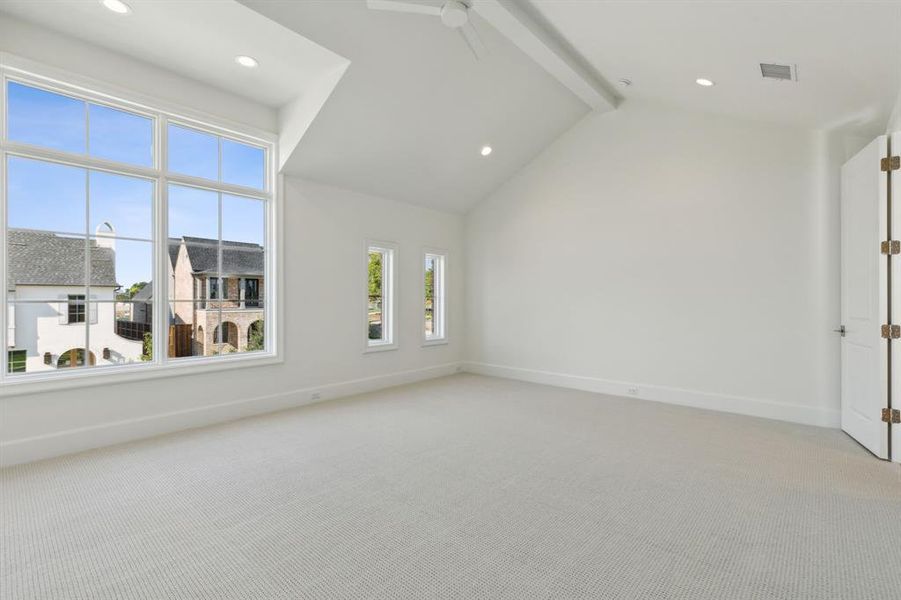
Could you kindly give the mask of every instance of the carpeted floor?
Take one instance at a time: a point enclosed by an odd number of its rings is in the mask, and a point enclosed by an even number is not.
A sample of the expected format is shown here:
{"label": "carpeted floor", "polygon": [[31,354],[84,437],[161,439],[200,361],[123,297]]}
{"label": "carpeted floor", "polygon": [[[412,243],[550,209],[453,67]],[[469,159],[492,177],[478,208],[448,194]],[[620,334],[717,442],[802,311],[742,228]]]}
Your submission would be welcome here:
{"label": "carpeted floor", "polygon": [[13,599],[300,599],[304,598],[669,599],[901,599],[901,469],[873,458],[841,432],[470,375],[455,376],[1,471],[0,598]]}

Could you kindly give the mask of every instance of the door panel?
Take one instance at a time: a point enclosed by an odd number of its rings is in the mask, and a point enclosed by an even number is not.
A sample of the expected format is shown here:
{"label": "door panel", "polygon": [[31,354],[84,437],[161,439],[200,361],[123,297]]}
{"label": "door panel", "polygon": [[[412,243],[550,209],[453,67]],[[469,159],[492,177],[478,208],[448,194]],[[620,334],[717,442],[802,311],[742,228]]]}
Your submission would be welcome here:
{"label": "door panel", "polygon": [[841,341],[842,371],[842,429],[880,458],[887,458],[888,443],[887,426],[881,422],[881,410],[886,404],[888,380],[888,343],[881,338],[880,326],[888,321],[888,284],[886,260],[879,252],[880,242],[888,238],[887,177],[880,170],[880,160],[887,155],[888,136],[880,136],[842,167],[841,221],[842,225],[841,268],[842,322],[847,332]]}

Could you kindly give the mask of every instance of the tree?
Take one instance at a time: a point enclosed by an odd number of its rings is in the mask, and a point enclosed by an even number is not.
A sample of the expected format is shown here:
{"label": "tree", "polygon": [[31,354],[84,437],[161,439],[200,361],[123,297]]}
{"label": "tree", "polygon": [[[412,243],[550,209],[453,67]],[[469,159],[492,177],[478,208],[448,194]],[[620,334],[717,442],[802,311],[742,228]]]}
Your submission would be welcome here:
{"label": "tree", "polygon": [[264,329],[262,321],[256,321],[250,325],[248,333],[247,351],[260,351],[264,349]]}
{"label": "tree", "polygon": [[434,297],[434,265],[431,265],[428,269],[425,274],[425,297],[428,302],[432,301]]}
{"label": "tree", "polygon": [[369,252],[369,296],[382,296],[382,254],[379,252]]}
{"label": "tree", "polygon": [[148,282],[141,281],[133,284],[123,292],[118,294],[117,297],[118,300],[126,301],[130,300],[143,288],[148,285]]}
{"label": "tree", "polygon": [[152,335],[149,331],[143,335],[143,349],[141,357],[141,361],[151,361],[153,357],[153,346]]}

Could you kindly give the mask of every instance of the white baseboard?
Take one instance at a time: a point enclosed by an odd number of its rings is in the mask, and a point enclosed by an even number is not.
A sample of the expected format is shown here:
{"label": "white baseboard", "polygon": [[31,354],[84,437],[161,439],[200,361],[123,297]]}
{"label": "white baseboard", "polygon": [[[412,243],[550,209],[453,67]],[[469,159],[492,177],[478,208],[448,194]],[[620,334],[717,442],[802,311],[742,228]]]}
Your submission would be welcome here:
{"label": "white baseboard", "polygon": [[754,398],[720,394],[653,385],[608,380],[597,378],[514,367],[476,362],[464,362],[464,370],[471,373],[493,376],[625,397],[633,397],[646,400],[693,407],[832,428],[840,428],[840,410],[799,405]]}
{"label": "white baseboard", "polygon": [[[460,370],[461,363],[453,362],[426,368],[398,372],[372,377],[292,390],[266,396],[101,424],[0,443],[0,467],[15,465],[164,434],[315,403],[453,374]],[[313,400],[313,392],[317,392],[321,395]]]}

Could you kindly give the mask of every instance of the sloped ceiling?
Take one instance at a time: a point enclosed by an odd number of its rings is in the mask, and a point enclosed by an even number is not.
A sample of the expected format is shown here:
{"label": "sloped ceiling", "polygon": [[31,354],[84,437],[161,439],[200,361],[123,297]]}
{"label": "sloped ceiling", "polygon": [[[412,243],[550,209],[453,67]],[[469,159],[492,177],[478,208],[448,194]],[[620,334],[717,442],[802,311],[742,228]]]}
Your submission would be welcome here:
{"label": "sloped ceiling", "polygon": [[[634,98],[652,100],[696,110],[797,127],[847,131],[874,135],[883,132],[901,82],[901,1],[843,1],[765,2],[756,0],[704,1],[621,1],[531,0],[532,7],[598,71],[611,81],[628,78],[634,85],[619,90],[626,100]],[[798,65],[798,82],[763,80],[759,65],[763,61]],[[713,88],[702,88],[694,83],[699,76],[717,82]]]}
{"label": "sloped ceiling", "polygon": [[[426,16],[368,10],[363,0],[308,2],[243,0],[247,6],[352,61],[349,68],[284,168],[289,174],[420,205],[463,213],[515,173],[547,145],[587,113],[587,106],[488,24],[476,17],[475,25],[490,53],[483,61],[476,61],[457,33],[443,26],[438,19]],[[479,151],[486,144],[493,147],[492,155],[483,158]]]}

